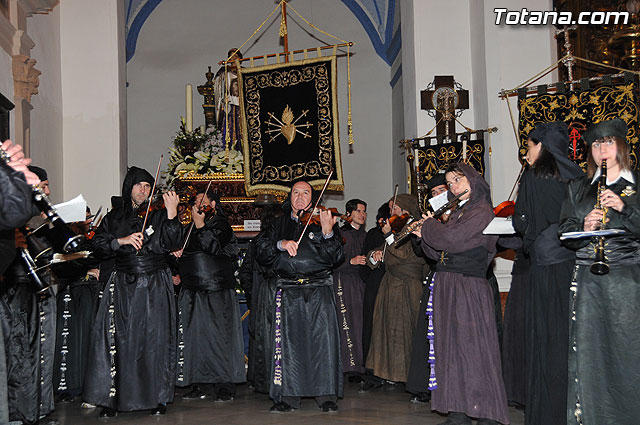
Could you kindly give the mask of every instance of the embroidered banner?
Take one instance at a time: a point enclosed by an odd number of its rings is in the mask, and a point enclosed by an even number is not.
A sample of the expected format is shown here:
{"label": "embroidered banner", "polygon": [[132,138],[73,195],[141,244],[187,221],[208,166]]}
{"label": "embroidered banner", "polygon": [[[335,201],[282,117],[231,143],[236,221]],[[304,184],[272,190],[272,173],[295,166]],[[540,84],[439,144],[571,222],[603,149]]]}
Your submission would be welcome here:
{"label": "embroidered banner", "polygon": [[244,170],[246,191],[249,196],[261,193],[287,192],[292,181],[303,178],[317,188],[322,186],[330,171],[334,171],[328,190],[344,190],[339,138],[335,55],[312,59],[241,69],[239,75],[240,102],[243,144],[245,164]]}
{"label": "embroidered banner", "polygon": [[627,84],[608,86],[602,86],[597,88],[563,93],[543,94],[526,97],[520,97],[518,103],[520,114],[519,124],[520,146],[520,156],[526,156],[526,142],[529,134],[538,123],[545,122],[562,121],[568,123],[570,136],[569,158],[586,170],[587,148],[582,136],[588,125],[615,118],[620,118],[626,122],[628,126],[627,140],[631,146],[631,159],[633,168],[638,169],[639,140],[638,135],[638,84],[631,82]]}
{"label": "embroidered banner", "polygon": [[[459,162],[464,162],[470,165],[479,173],[484,176],[485,169],[484,160],[484,156],[485,150],[484,145],[483,132],[465,133],[457,137],[461,140],[466,139],[466,143],[464,141],[448,142],[439,141],[435,144],[430,144],[426,141],[425,146],[414,145],[418,157],[419,175],[420,183],[426,183],[435,175],[444,170],[451,164]],[[463,149],[466,144],[466,160],[463,154]],[[476,138],[472,140],[472,135]]]}

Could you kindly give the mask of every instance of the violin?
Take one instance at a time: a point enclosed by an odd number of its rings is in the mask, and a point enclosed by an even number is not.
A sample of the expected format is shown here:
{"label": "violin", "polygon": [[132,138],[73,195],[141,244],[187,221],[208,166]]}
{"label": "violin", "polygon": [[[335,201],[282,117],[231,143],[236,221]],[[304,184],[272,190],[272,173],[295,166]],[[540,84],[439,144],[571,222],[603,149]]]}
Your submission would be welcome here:
{"label": "violin", "polygon": [[[136,213],[137,217],[144,219],[148,211],[160,210],[165,209],[164,199],[162,197],[163,193],[158,193],[153,196],[151,200],[147,200],[138,206]],[[178,205],[178,216],[182,213],[187,209],[187,205],[181,201]],[[148,204],[151,202],[151,205]]]}
{"label": "violin", "polygon": [[405,213],[401,215],[393,215],[385,221],[390,225],[392,233],[396,233],[402,230],[406,224],[412,217],[409,213]]}
{"label": "violin", "polygon": [[500,203],[494,209],[494,214],[496,217],[500,217],[504,218],[513,216],[515,209],[515,201],[508,200]]}
{"label": "violin", "polygon": [[497,205],[494,209],[494,214],[496,217],[500,217],[504,218],[513,216],[515,209],[515,201],[511,200],[514,196],[515,192],[527,166],[526,160],[523,164],[515,183],[510,193],[508,200],[504,201]]}
{"label": "violin", "polygon": [[207,217],[212,215],[215,214],[215,207],[211,205],[202,205],[198,207],[198,212],[199,214],[203,214]]}
{"label": "violin", "polygon": [[315,212],[312,216],[312,211],[305,211],[299,218],[300,222],[306,226],[308,224],[312,224],[321,225],[320,218],[320,211],[331,211],[332,216],[341,218],[343,221],[351,222],[351,217],[345,215],[338,212],[337,208],[329,208],[322,206],[318,206],[315,208]]}

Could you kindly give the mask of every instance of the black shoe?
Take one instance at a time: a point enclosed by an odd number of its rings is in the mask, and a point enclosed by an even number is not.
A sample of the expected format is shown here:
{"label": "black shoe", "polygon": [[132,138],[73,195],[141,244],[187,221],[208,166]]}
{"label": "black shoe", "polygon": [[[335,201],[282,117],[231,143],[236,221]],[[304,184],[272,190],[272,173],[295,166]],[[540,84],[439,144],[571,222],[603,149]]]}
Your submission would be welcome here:
{"label": "black shoe", "polygon": [[461,412],[450,412],[446,421],[438,425],[472,425],[471,419],[465,414]]}
{"label": "black shoe", "polygon": [[431,396],[430,392],[421,392],[413,395],[410,400],[413,403],[420,404],[425,403],[429,403],[430,401]]}
{"label": "black shoe", "polygon": [[67,392],[63,392],[56,396],[55,401],[55,403],[67,403],[73,401],[73,397]]}
{"label": "black shoe", "polygon": [[223,402],[232,401],[234,398],[234,394],[232,394],[227,390],[223,388],[218,393],[217,397],[215,398],[214,402]]}
{"label": "black shoe", "polygon": [[366,381],[361,384],[359,391],[361,393],[367,393],[373,391],[374,389],[381,388],[382,386],[382,382],[374,381]]}
{"label": "black shoe", "polygon": [[485,418],[479,418],[477,421],[477,425],[499,425],[499,422],[497,421]]}
{"label": "black shoe", "polygon": [[323,412],[337,412],[338,410],[338,406],[335,402],[331,401],[326,401],[320,406]]}
{"label": "black shoe", "polygon": [[194,385],[191,391],[190,391],[182,396],[182,399],[187,400],[203,399],[206,398],[206,394],[200,390],[200,388],[196,385]]}
{"label": "black shoe", "polygon": [[166,409],[167,411],[166,405],[160,404],[158,404],[158,406],[150,411],[150,415],[155,416],[162,415],[166,414]]}
{"label": "black shoe", "polygon": [[60,421],[59,421],[56,419],[45,417],[36,422],[37,425],[60,425]]}
{"label": "black shoe", "polygon": [[276,402],[270,409],[270,413],[284,413],[289,412],[293,410],[292,406],[286,403],[282,402]]}
{"label": "black shoe", "polygon": [[100,412],[98,416],[102,418],[113,417],[117,416],[117,412],[115,409],[107,407],[104,407]]}
{"label": "black shoe", "polygon": [[348,382],[351,383],[362,383],[364,380],[361,376],[357,375],[352,375],[348,377]]}

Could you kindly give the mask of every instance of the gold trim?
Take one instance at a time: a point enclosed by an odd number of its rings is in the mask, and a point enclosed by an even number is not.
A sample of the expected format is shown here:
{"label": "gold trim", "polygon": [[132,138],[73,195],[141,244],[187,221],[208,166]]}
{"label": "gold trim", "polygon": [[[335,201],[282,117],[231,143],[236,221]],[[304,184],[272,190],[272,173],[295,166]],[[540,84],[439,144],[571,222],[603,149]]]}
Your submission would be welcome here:
{"label": "gold trim", "polygon": [[222,197],[221,196],[220,201],[224,203],[242,203],[253,202],[255,201],[255,197]]}
{"label": "gold trim", "polygon": [[[327,189],[333,191],[344,191],[344,183],[341,159],[338,107],[337,99],[338,95],[337,80],[337,64],[336,55],[301,60],[282,64],[273,64],[249,68],[240,68],[238,81],[239,85],[241,122],[246,124],[247,118],[245,110],[244,91],[244,82],[241,74],[249,72],[253,73],[258,72],[285,68],[291,66],[295,66],[329,62],[331,73],[331,91],[332,97],[331,102],[332,108],[334,161],[336,166],[335,173],[335,179],[329,185]],[[267,184],[251,184],[251,171],[250,169],[251,161],[248,130],[247,125],[242,125],[242,139],[243,151],[245,162],[244,166],[245,188],[247,195],[252,196],[262,193],[284,192],[288,193],[290,188],[282,184],[271,183]],[[324,185],[325,179],[320,178],[308,182],[314,187],[319,188]]]}
{"label": "gold trim", "polygon": [[207,181],[212,180],[235,181],[244,181],[244,174],[236,173],[232,174],[218,173],[212,173],[208,174],[186,174],[178,178],[178,180],[183,182],[192,181]]}

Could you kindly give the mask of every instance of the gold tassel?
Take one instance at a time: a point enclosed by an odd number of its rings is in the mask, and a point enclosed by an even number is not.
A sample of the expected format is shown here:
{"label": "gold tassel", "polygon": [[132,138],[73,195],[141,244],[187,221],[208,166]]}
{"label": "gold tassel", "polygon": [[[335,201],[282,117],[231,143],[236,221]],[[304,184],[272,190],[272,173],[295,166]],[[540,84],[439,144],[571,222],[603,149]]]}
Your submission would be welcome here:
{"label": "gold tassel", "polygon": [[[285,19],[284,8],[282,7],[281,19],[279,31],[279,35],[281,38],[285,37],[288,33],[286,21]],[[281,6],[283,2],[281,2]]]}
{"label": "gold tassel", "polygon": [[347,122],[349,145],[354,145],[353,131],[352,118],[351,93],[351,89],[350,68],[350,54],[349,47],[347,44],[347,69],[348,101],[348,113]]}

